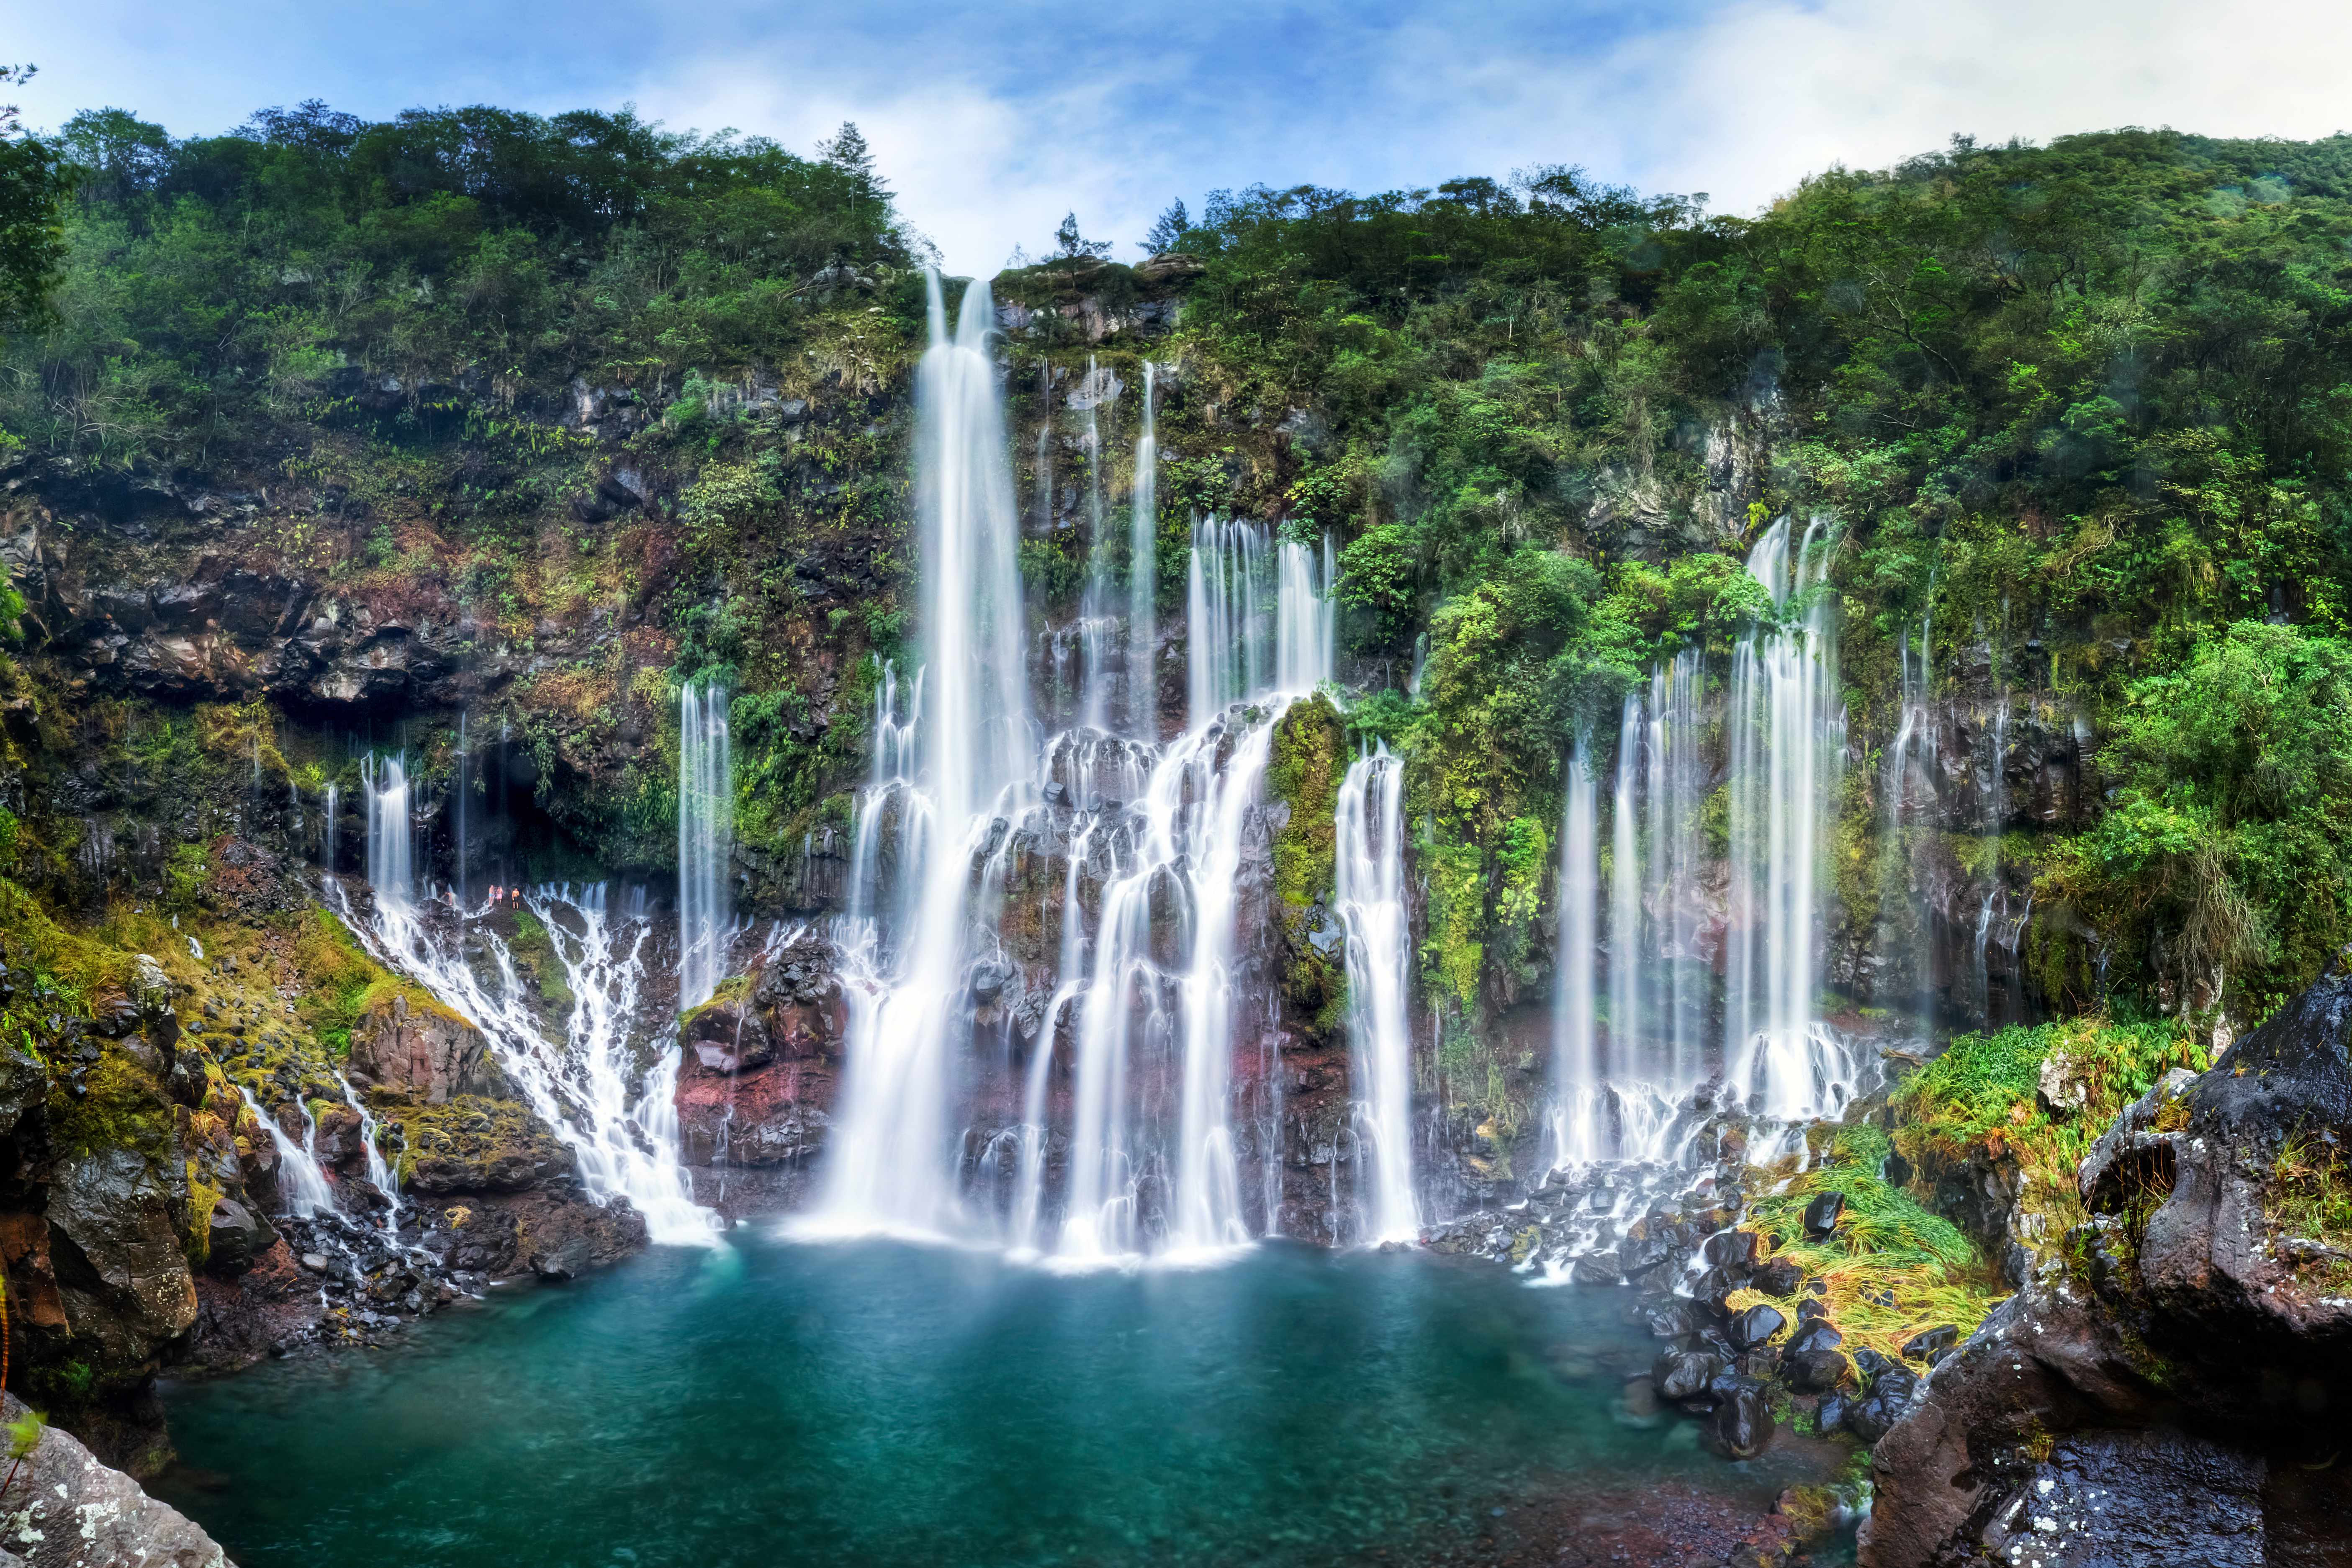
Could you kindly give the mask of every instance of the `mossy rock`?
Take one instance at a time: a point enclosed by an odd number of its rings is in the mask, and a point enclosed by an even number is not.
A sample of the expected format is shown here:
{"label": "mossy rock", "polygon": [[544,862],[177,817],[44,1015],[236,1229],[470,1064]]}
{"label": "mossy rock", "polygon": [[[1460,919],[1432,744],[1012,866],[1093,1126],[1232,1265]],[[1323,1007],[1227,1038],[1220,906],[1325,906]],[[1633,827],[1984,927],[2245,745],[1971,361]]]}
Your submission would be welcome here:
{"label": "mossy rock", "polygon": [[1266,779],[1267,797],[1287,810],[1286,819],[1274,837],[1274,916],[1280,929],[1282,962],[1279,984],[1294,1022],[1320,1036],[1335,1033],[1343,1021],[1346,971],[1344,932],[1330,905],[1336,890],[1337,793],[1346,772],[1343,728],[1339,714],[1326,697],[1319,693],[1291,705],[1276,723]]}

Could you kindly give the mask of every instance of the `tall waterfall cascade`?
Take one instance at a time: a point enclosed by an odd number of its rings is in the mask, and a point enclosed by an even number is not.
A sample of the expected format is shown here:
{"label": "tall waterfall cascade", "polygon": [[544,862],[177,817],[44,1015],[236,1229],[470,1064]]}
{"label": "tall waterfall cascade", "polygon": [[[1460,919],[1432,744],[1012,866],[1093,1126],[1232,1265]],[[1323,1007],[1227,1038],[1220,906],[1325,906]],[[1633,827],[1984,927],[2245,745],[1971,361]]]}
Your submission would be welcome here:
{"label": "tall waterfall cascade", "polygon": [[951,336],[937,275],[929,282],[930,343],[918,369],[918,508],[924,642],[919,718],[910,714],[913,772],[870,786],[857,810],[858,864],[870,865],[877,834],[897,832],[896,886],[876,889],[841,941],[853,1000],[846,1059],[818,1226],[848,1233],[887,1229],[934,1235],[962,1228],[948,1115],[962,1037],[966,969],[981,937],[970,914],[971,856],[996,819],[1019,816],[1033,797],[1033,737],[1024,662],[1018,529],[1002,405],[988,342],[995,312],[986,283],[969,285]]}
{"label": "tall waterfall cascade", "polygon": [[[1620,713],[1609,799],[1607,890],[1601,888],[1601,785],[1590,736],[1578,737],[1567,766],[1559,879],[1559,962],[1553,1023],[1556,1094],[1551,1127],[1555,1160],[1674,1158],[1678,1114],[1696,1088],[1717,1079],[1742,1107],[1777,1128],[1843,1111],[1865,1068],[1820,1016],[1817,990],[1828,894],[1821,867],[1839,790],[1845,730],[1828,572],[1833,540],[1827,522],[1779,520],[1757,542],[1746,564],[1773,604],[1734,645],[1727,677],[1691,647],[1656,664],[1646,685],[1626,694]],[[1725,807],[1721,860],[1709,852],[1706,813],[1718,790]]]}
{"label": "tall waterfall cascade", "polygon": [[1785,516],[1770,528],[1751,551],[1747,569],[1770,591],[1780,620],[1753,626],[1735,652],[1727,721],[1731,909],[1725,1068],[1728,1084],[1744,1098],[1760,1100],[1764,1114],[1784,1121],[1836,1112],[1849,1091],[1852,1073],[1843,1051],[1816,1016],[1816,983],[1822,927],[1819,861],[1836,799],[1846,731],[1827,571],[1832,542],[1826,524],[1817,518],[1797,538]]}
{"label": "tall waterfall cascade", "polygon": [[732,837],[733,798],[727,690],[718,683],[686,684],[679,694],[678,836],[677,859],[679,922],[678,1005],[680,1012],[708,1001],[725,974],[733,931],[727,864]]}
{"label": "tall waterfall cascade", "polygon": [[[1352,763],[1337,795],[1336,909],[1346,928],[1347,1023],[1357,1095],[1354,1116],[1365,1241],[1412,1241],[1419,1237],[1420,1215],[1414,1183],[1411,1108],[1412,1045],[1407,1008],[1412,951],[1404,891],[1402,767],[1382,745]],[[1589,931],[1583,963],[1588,989],[1591,971]]]}
{"label": "tall waterfall cascade", "polygon": [[[843,1078],[821,1204],[797,1228],[814,1236],[886,1232],[997,1242],[1062,1265],[1213,1256],[1248,1242],[1273,1224],[1274,1202],[1244,1186],[1243,1144],[1270,1145],[1279,1104],[1234,1076],[1240,1021],[1271,1010],[1271,992],[1239,938],[1245,858],[1264,849],[1263,784],[1281,713],[1331,677],[1334,635],[1329,545],[1278,539],[1266,524],[1211,518],[1196,521],[1187,596],[1187,717],[1181,731],[1163,741],[1158,712],[1156,368],[1146,365],[1126,539],[1117,539],[1098,477],[1087,488],[1092,554],[1076,625],[1077,689],[1070,728],[1046,734],[1024,679],[1018,529],[1004,418],[988,340],[995,318],[985,284],[971,284],[952,321],[934,279],[930,340],[918,380],[921,664],[911,679],[882,670],[872,766],[856,808],[847,909],[835,928],[850,1005]],[[1019,1044],[992,1002],[1026,983],[1002,931],[1017,861],[1041,853],[1056,866],[1044,912],[1055,980]],[[1083,416],[1086,453],[1098,476],[1118,381],[1093,364],[1068,403]],[[998,1112],[962,1112],[997,1088],[1013,1096]]]}
{"label": "tall waterfall cascade", "polygon": [[1599,921],[1598,819],[1597,791],[1589,741],[1580,734],[1572,749],[1565,782],[1559,891],[1559,944],[1553,1023],[1555,1104],[1552,1131],[1553,1163],[1581,1163],[1601,1158],[1608,1142],[1596,1025],[1598,1000],[1595,984]]}

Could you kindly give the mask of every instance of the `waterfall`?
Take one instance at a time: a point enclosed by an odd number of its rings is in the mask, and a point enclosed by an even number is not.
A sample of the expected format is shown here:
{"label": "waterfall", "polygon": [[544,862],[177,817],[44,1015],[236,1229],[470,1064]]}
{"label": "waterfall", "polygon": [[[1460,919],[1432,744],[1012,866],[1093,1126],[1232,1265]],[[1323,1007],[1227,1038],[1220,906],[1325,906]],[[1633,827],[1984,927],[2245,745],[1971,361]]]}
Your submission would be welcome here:
{"label": "waterfall", "polygon": [[1626,1078],[1633,1073],[1640,1026],[1643,937],[1636,790],[1643,727],[1640,698],[1629,692],[1622,707],[1612,799],[1609,1042],[1612,1074]]}
{"label": "waterfall", "polygon": [[415,902],[411,844],[410,790],[404,756],[371,753],[362,761],[366,812],[366,876],[378,907],[407,910]]}
{"label": "waterfall", "polygon": [[1552,1029],[1555,1091],[1554,1163],[1589,1162],[1601,1156],[1603,1147],[1595,1031],[1595,958],[1598,916],[1597,791],[1586,738],[1579,733],[1566,769],[1559,889],[1558,955]]}
{"label": "waterfall", "polygon": [[[1402,767],[1382,744],[1350,765],[1337,797],[1336,907],[1346,929],[1347,1022],[1357,1100],[1354,1113],[1366,1241],[1417,1240],[1420,1218],[1412,1183],[1411,1036],[1406,1007],[1411,956],[1403,889]],[[1591,962],[1589,920],[1584,961],[1586,1000],[1590,1001]]]}
{"label": "waterfall", "polygon": [[[918,503],[925,656],[922,726],[915,742],[921,779],[869,788],[859,813],[860,837],[897,828],[898,843],[897,896],[877,889],[875,913],[843,941],[853,1009],[827,1186],[816,1222],[837,1232],[895,1229],[933,1232],[953,1226],[960,1206],[949,1158],[948,1107],[955,1040],[962,1036],[971,856],[999,815],[1013,816],[1026,792],[1033,749],[1024,672],[1018,527],[995,373],[987,344],[995,314],[986,283],[967,287],[951,339],[938,277],[931,276],[929,302],[930,342],[918,371]],[[880,919],[887,898],[898,944],[887,952]]]}
{"label": "waterfall", "polygon": [[[258,1103],[250,1089],[239,1084],[238,1091],[269,1138],[278,1162],[280,1195],[295,1217],[310,1219],[320,1213],[340,1213],[324,1172],[307,1142],[298,1144]],[[301,1111],[308,1128],[310,1119],[306,1108]]]}
{"label": "waterfall", "polygon": [[341,1070],[330,1069],[348,1102],[360,1118],[362,1144],[369,1180],[389,1201],[385,1229],[394,1234],[397,1233],[401,1204],[396,1179],[377,1144],[378,1125],[370,1110]]}
{"label": "waterfall", "polygon": [[[1990,1032],[2008,1021],[2002,1009],[1996,1007],[1989,963],[1989,952],[1996,924],[2006,921],[2008,911],[2007,891],[2001,878],[2001,837],[2009,813],[2005,765],[2011,700],[2006,685],[1999,697],[1989,734],[1987,763],[1979,777],[1981,821],[1981,852],[1986,886],[1973,937],[1973,1003],[1977,1005],[1979,1027]],[[2006,944],[2013,953],[2017,936],[2013,935]]]}
{"label": "waterfall", "polygon": [[1885,755],[1883,784],[1882,908],[1898,911],[1910,929],[1898,932],[1892,916],[1880,920],[1879,937],[1883,952],[1902,955],[1910,967],[1911,1004],[1919,1030],[1928,1032],[1934,1017],[1933,969],[1928,941],[1929,913],[1917,888],[1909,845],[1905,837],[1906,821],[1922,807],[1934,805],[1938,739],[1931,707],[1930,659],[1932,610],[1923,615],[1915,652],[1909,633],[1898,635],[1901,712],[1894,739]]}
{"label": "waterfall", "polygon": [[1085,378],[1068,401],[1083,414],[1082,437],[1087,468],[1087,534],[1088,567],[1077,628],[1081,664],[1078,722],[1087,728],[1107,731],[1111,726],[1118,676],[1111,662],[1118,627],[1113,611],[1113,561],[1108,531],[1102,478],[1102,443],[1099,406],[1116,396],[1117,380],[1100,369],[1090,355]]}
{"label": "waterfall", "polygon": [[1231,702],[1240,700],[1272,679],[1274,638],[1268,579],[1266,530],[1251,522],[1213,518],[1194,520],[1192,555],[1188,574],[1188,723],[1197,730]]}
{"label": "waterfall", "polygon": [[339,833],[339,791],[337,784],[331,781],[326,785],[324,802],[324,867],[331,875],[336,869]]}
{"label": "waterfall", "polygon": [[1706,991],[1711,973],[1699,948],[1702,868],[1698,844],[1707,783],[1699,704],[1705,668],[1700,649],[1688,647],[1654,668],[1647,713],[1647,791],[1645,800],[1653,945],[1649,1005],[1665,1056],[1656,1078],[1679,1094],[1705,1078]]}
{"label": "waterfall", "polygon": [[666,1018],[654,1022],[650,1038],[633,1038],[650,925],[639,897],[616,922],[608,913],[604,888],[541,887],[520,897],[546,930],[574,999],[562,1041],[550,1037],[519,977],[506,942],[488,921],[491,906],[468,910],[420,905],[408,895],[408,783],[399,759],[374,758],[363,766],[374,910],[361,921],[331,872],[324,881],[329,900],[373,958],[414,980],[483,1035],[503,1072],[540,1120],[572,1150],[583,1185],[598,1202],[624,1198],[645,1215],[652,1239],[670,1243],[708,1242],[714,1237],[717,1216],[695,1205],[680,1160],[673,1098],[677,1052]]}
{"label": "waterfall", "polygon": [[1290,540],[1276,542],[1265,524],[1211,518],[1192,521],[1192,562],[1185,590],[1186,696],[1192,726],[1204,725],[1226,706],[1273,691],[1301,697],[1331,678],[1338,608],[1329,596],[1333,571],[1330,541],[1325,540],[1319,552]]}
{"label": "waterfall", "polygon": [[1159,733],[1156,611],[1158,519],[1156,480],[1158,456],[1154,405],[1156,366],[1147,360],[1143,366],[1143,392],[1140,432],[1137,442],[1129,543],[1129,650],[1127,659],[1129,733],[1154,741]]}
{"label": "waterfall", "polygon": [[1849,1090],[1851,1071],[1841,1048],[1815,1016],[1816,948],[1822,924],[1817,878],[1822,841],[1837,795],[1845,728],[1827,571],[1832,543],[1825,522],[1816,519],[1795,542],[1786,517],[1775,522],[1751,552],[1747,569],[1771,593],[1776,615],[1753,626],[1735,650],[1727,725],[1732,943],[1725,1037],[1727,1078],[1736,1093],[1758,1101],[1763,1114],[1783,1121],[1836,1111]]}
{"label": "waterfall", "polygon": [[467,718],[461,709],[455,755],[454,806],[455,843],[452,897],[457,907],[463,908],[467,902],[468,844],[468,793]]}
{"label": "waterfall", "polygon": [[1179,1137],[1170,1239],[1172,1250],[1198,1253],[1244,1243],[1250,1238],[1240,1211],[1238,1170],[1231,1132],[1229,1094],[1234,994],[1234,951],[1244,831],[1268,761],[1278,709],[1241,735],[1222,772],[1209,775],[1205,753],[1198,763],[1195,784],[1202,802],[1195,809],[1202,830],[1193,888],[1192,949],[1181,989],[1185,1011],[1185,1038]]}
{"label": "waterfall", "polygon": [[678,829],[679,942],[677,1005],[681,1013],[709,999],[727,970],[733,931],[728,871],[733,825],[731,757],[728,721],[729,693],[713,680],[700,686],[688,682],[679,691]]}

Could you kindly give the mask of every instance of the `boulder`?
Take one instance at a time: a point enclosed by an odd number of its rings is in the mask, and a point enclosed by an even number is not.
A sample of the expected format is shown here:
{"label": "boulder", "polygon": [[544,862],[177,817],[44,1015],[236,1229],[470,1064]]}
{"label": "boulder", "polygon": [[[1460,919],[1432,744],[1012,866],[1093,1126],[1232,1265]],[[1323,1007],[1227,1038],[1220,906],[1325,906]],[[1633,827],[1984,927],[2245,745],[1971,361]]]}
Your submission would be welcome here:
{"label": "boulder", "polygon": [[398,992],[370,1003],[352,1029],[350,1065],[389,1091],[416,1095],[431,1104],[444,1103],[455,1095],[496,1093],[504,1088],[503,1079],[488,1058],[484,1037],[458,1016],[436,1005],[412,1005],[408,994]]}
{"label": "boulder", "polygon": [[1769,1305],[1759,1304],[1746,1309],[1732,1319],[1727,1331],[1728,1336],[1735,1348],[1743,1351],[1754,1350],[1766,1344],[1785,1326],[1787,1321],[1782,1313]]}
{"label": "boulder", "polygon": [[1816,1240],[1824,1239],[1833,1233],[1842,1216],[1845,1205],[1844,1194],[1837,1191],[1828,1191],[1818,1194],[1808,1204],[1803,1213],[1801,1222],[1808,1236]]}
{"label": "boulder", "polygon": [[1756,1458],[1769,1445],[1776,1427],[1770,1406],[1762,1390],[1753,1386],[1740,1386],[1719,1403],[1707,1427],[1712,1446],[1727,1458],[1744,1460]]}
{"label": "boulder", "polygon": [[2092,1216],[1957,1349],[1942,1355],[1919,1396],[1880,1437],[1854,1409],[1848,1425],[1876,1443],[1874,1510],[1864,1531],[1861,1562],[1874,1568],[1990,1555],[2005,1562],[2028,1542],[2047,1561],[2318,1563],[2352,1560],[2352,1468],[2340,1464],[2342,1412],[2352,1407],[2352,1303],[2336,1259],[2295,1245],[2278,1215],[2292,1209],[2290,1152],[2307,1163],[2352,1141],[2352,956],[2345,957],[2200,1076],[2177,1068],[2121,1113],[2095,1143],[2077,1177]]}
{"label": "boulder", "polygon": [[196,1298],[178,1220],[187,1200],[134,1149],[116,1145],[59,1162],[48,1189],[47,1216],[50,1230],[50,1253],[70,1334],[100,1347],[106,1360],[118,1367],[135,1367],[151,1360],[164,1343],[186,1331],[195,1320]]}
{"label": "boulder", "polygon": [[1659,1397],[1673,1403],[1705,1394],[1715,1378],[1724,1370],[1726,1363],[1719,1357],[1704,1351],[1670,1351],[1657,1360],[1651,1376]]}
{"label": "boulder", "polygon": [[276,1231],[259,1213],[234,1198],[225,1196],[215,1200],[207,1227],[208,1246],[205,1267],[215,1275],[233,1276],[246,1272],[278,1241]]}
{"label": "boulder", "polygon": [[[131,1478],[100,1462],[82,1443],[54,1426],[44,1430],[0,1503],[0,1536],[35,1568],[234,1568],[224,1552],[197,1524],[146,1494]],[[10,1394],[0,1397],[0,1416],[12,1423],[23,1417],[26,1407]]]}

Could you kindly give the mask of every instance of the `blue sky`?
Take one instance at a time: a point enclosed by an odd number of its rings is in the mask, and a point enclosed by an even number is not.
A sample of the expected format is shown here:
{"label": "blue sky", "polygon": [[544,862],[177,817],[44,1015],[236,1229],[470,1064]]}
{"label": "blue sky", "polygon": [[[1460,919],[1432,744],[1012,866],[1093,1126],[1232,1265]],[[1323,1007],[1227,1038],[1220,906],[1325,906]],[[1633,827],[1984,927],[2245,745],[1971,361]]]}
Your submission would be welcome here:
{"label": "blue sky", "polygon": [[1749,213],[1831,163],[1883,164],[1964,132],[1990,140],[2143,123],[2236,135],[2318,136],[2351,127],[2352,4],[2339,0],[1645,0],[1643,4],[1279,0],[1116,4],[1045,0],[810,5],[384,0],[372,5],[279,0],[8,0],[0,59],[37,62],[42,74],[16,96],[32,123],[54,125],[79,107],[115,104],[186,134],[226,130],[256,107],[314,97],[373,118],[413,105],[487,101],[547,111],[630,103],[677,129],[731,126],[804,149],[846,117],[866,132],[908,220],[937,241],[955,271],[992,271],[1018,243],[1036,250],[1069,208],[1088,233],[1131,244],[1170,198],[1259,181],[1378,189],[1564,162],[1650,190],[1707,191],[1717,209]]}

